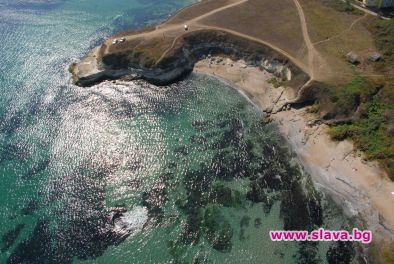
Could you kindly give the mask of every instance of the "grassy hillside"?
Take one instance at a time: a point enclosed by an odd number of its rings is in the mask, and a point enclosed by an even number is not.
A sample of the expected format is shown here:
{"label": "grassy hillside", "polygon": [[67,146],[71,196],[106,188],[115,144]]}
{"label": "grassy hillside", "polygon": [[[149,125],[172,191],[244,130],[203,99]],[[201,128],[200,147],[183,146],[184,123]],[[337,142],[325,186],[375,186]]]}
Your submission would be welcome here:
{"label": "grassy hillside", "polygon": [[384,81],[377,87],[373,85],[364,78],[358,76],[347,86],[343,87],[337,92],[333,92],[333,103],[343,111],[349,111],[346,113],[350,114],[352,110],[358,109],[356,118],[352,123],[343,125],[333,126],[330,132],[333,138],[338,140],[349,139],[355,142],[356,146],[366,153],[366,158],[379,160],[384,165],[393,181],[394,179],[394,75],[394,20],[389,21],[377,19],[373,19],[369,24],[369,29],[375,37],[376,45],[383,56],[382,60],[375,65],[376,70],[384,75]]}
{"label": "grassy hillside", "polygon": [[335,9],[335,10],[343,12],[352,12],[360,14],[361,11],[359,11],[356,9],[351,5],[349,0],[345,1],[339,0],[326,0],[322,1],[328,6]]}

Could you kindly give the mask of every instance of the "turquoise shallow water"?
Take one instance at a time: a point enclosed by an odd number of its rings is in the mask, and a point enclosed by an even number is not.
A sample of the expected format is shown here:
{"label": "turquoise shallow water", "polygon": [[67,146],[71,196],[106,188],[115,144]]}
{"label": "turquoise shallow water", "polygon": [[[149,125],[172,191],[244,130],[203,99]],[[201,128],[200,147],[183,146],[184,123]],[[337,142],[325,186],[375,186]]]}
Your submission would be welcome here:
{"label": "turquoise shallow water", "polygon": [[309,179],[274,128],[264,124],[262,113],[228,85],[205,76],[195,75],[169,87],[157,87],[141,82],[115,84],[108,82],[89,88],[81,88],[71,85],[68,66],[109,35],[125,29],[147,25],[161,20],[192,1],[91,1],[0,1],[0,59],[0,176],[0,228],[1,244],[0,263],[299,263],[328,263],[342,254],[352,257],[353,248],[348,245],[320,243],[271,243],[267,234],[270,229],[311,229],[318,226],[338,228],[348,225],[340,213],[310,187]]}

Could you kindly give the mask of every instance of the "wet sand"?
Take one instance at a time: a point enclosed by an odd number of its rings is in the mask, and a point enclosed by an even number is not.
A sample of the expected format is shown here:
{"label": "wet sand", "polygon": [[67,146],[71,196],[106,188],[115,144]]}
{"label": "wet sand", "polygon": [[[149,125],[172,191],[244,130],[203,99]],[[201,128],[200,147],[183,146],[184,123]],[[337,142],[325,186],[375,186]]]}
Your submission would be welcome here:
{"label": "wet sand", "polygon": [[368,162],[363,159],[362,154],[354,150],[352,143],[348,141],[338,142],[332,141],[327,133],[328,127],[323,124],[313,124],[317,116],[307,112],[306,108],[298,109],[289,109],[285,111],[279,111],[284,102],[295,97],[294,91],[290,88],[280,87],[276,88],[269,82],[273,75],[256,67],[247,65],[242,61],[233,62],[229,59],[212,58],[202,60],[195,65],[194,72],[212,75],[229,83],[236,88],[264,111],[271,114],[270,117],[298,155],[303,166],[312,177],[316,188],[330,196],[344,211],[349,216],[361,216],[366,223],[367,227],[373,231],[374,240],[394,241],[394,190],[394,184],[376,162]]}

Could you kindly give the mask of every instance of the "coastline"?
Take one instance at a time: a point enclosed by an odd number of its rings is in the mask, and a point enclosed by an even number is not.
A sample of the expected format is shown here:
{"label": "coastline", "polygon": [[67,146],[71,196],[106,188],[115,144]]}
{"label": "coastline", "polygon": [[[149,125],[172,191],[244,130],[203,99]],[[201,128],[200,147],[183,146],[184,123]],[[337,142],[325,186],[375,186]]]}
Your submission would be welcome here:
{"label": "coastline", "polygon": [[[298,156],[302,165],[311,176],[316,188],[326,194],[341,208],[348,217],[360,216],[366,223],[366,227],[374,231],[374,238],[379,241],[394,242],[394,213],[390,202],[394,201],[394,196],[390,193],[394,191],[394,182],[390,181],[383,169],[380,168],[378,162],[367,162],[363,160],[361,153],[355,152],[353,144],[349,141],[335,142],[327,135],[328,126],[315,121],[317,116],[307,112],[307,108],[293,109],[282,107],[296,98],[299,92],[295,87],[276,85],[271,81],[278,78],[278,68],[281,72],[287,68],[269,61],[266,67],[272,69],[269,71],[251,61],[247,62],[239,58],[211,56],[210,55],[197,60],[190,65],[192,72],[210,75],[223,81],[235,88],[253,104],[267,114],[294,151]],[[103,74],[110,74],[112,79],[122,79],[126,76],[125,80],[141,79],[138,76],[131,74],[129,69],[108,71],[103,72],[98,69],[96,48],[86,56],[84,60],[75,71],[81,70],[89,72],[87,79],[101,79]],[[168,75],[172,83],[177,79],[173,76],[181,76],[180,69],[183,68],[179,64],[175,72]]]}
{"label": "coastline", "polygon": [[[340,206],[349,217],[361,216],[365,223],[366,227],[374,231],[374,239],[379,241],[394,242],[394,212],[392,208],[394,184],[376,162],[365,162],[361,153],[355,151],[352,142],[334,142],[327,134],[328,126],[317,121],[316,115],[307,112],[307,108],[291,109],[288,105],[299,101],[300,94],[306,98],[311,96],[305,88],[310,88],[312,82],[317,80],[313,70],[316,63],[321,61],[311,42],[302,8],[296,0],[295,2],[302,27],[303,39],[309,46],[307,60],[294,56],[264,38],[258,38],[223,27],[211,25],[204,20],[248,2],[241,0],[222,4],[220,8],[216,7],[206,14],[195,14],[193,8],[184,8],[189,11],[185,18],[179,12],[166,22],[157,26],[152,32],[136,34],[118,34],[117,37],[123,37],[123,43],[113,45],[114,37],[110,38],[102,45],[94,50],[70,68],[75,85],[89,86],[105,80],[126,80],[143,79],[155,85],[165,85],[173,83],[192,72],[211,75],[228,83],[239,91],[264,112],[270,115],[272,121],[297,155],[318,189],[332,198],[336,204]],[[293,77],[284,82],[288,87],[283,87],[271,79],[275,78],[286,79],[286,75],[277,67],[283,66],[291,71]],[[229,58],[220,58],[213,64],[209,54],[223,55]],[[329,67],[317,74],[330,72]],[[173,24],[170,19],[180,18]],[[208,6],[213,1],[205,1]],[[188,31],[182,27],[187,24]]]}
{"label": "coastline", "polygon": [[328,125],[316,123],[316,116],[307,112],[307,108],[280,110],[282,103],[292,99],[297,95],[293,88],[275,87],[269,82],[273,75],[256,67],[247,65],[242,61],[234,61],[223,58],[218,60],[220,63],[214,62],[210,59],[201,60],[195,65],[194,72],[201,74],[207,74],[227,82],[246,96],[257,106],[269,114],[270,118],[298,156],[305,169],[311,176],[316,188],[331,197],[334,202],[343,209],[344,213],[349,217],[355,217],[360,216],[366,223],[366,227],[373,231],[375,241],[394,242],[394,213],[390,202],[394,201],[394,197],[391,193],[394,189],[394,183],[390,181],[385,173],[376,162],[368,162],[363,160],[361,153],[355,152],[353,145],[350,141],[334,142],[327,133]]}

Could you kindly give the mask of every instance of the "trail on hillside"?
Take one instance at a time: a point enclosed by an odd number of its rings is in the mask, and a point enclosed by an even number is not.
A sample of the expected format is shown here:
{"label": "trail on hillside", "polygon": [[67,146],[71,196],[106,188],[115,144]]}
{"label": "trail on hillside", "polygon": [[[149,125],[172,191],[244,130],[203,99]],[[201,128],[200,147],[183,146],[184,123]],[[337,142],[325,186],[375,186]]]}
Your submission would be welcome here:
{"label": "trail on hillside", "polygon": [[308,56],[308,61],[309,73],[312,81],[313,78],[314,80],[314,61],[316,57],[318,57],[317,51],[316,50],[310,38],[309,34],[305,15],[302,7],[298,0],[293,0],[293,1],[296,6],[300,20],[302,31],[303,37],[307,48]]}
{"label": "trail on hillside", "polygon": [[283,55],[303,70],[303,71],[308,72],[308,68],[299,60],[284,50],[275,45],[261,39],[253,37],[249,35],[241,33],[240,32],[224,28],[215,26],[216,27],[208,26],[203,26],[201,25],[200,27],[208,29],[212,29],[227,32],[233,35],[241,37],[264,45]]}
{"label": "trail on hillside", "polygon": [[249,1],[250,0],[241,0],[237,2],[232,4],[227,5],[217,9],[211,11],[203,15],[196,17],[189,21],[190,22],[192,23],[210,16],[217,13],[233,7],[240,5]]}
{"label": "trail on hillside", "polygon": [[368,14],[366,14],[361,17],[354,20],[350,26],[345,30],[338,34],[323,40],[313,43],[315,46],[323,43],[328,42],[337,38],[339,38],[345,34],[351,31],[356,24],[368,16]]}
{"label": "trail on hillside", "polygon": [[[125,36],[126,40],[128,41],[139,38],[143,38],[144,40],[151,39],[162,36],[169,33],[176,33],[170,47],[164,51],[158,61],[164,58],[174,46],[179,37],[183,35],[184,31],[183,24],[188,24],[191,32],[202,29],[208,29],[224,31],[240,37],[260,43],[267,46],[280,53],[288,58],[305,72],[309,73],[311,79],[303,86],[307,86],[314,78],[315,61],[318,55],[309,36],[305,15],[301,6],[298,0],[293,0],[297,8],[299,14],[304,40],[306,44],[308,53],[308,63],[306,66],[301,60],[294,57],[284,50],[271,43],[255,37],[233,30],[221,27],[203,25],[198,22],[205,18],[206,18],[223,11],[243,4],[250,0],[242,0],[229,4],[213,10],[207,13],[182,22],[182,23],[172,24],[163,24],[163,27],[156,27],[155,30],[148,32],[144,32],[132,35]],[[109,46],[108,44],[104,53],[108,53]]]}
{"label": "trail on hillside", "polygon": [[[277,46],[273,44],[263,40],[240,32],[225,28],[216,26],[210,26],[199,24],[198,22],[205,18],[213,15],[217,13],[228,9],[245,3],[250,0],[243,0],[236,2],[211,11],[203,15],[194,18],[186,22],[190,27],[194,27],[196,29],[210,29],[224,31],[232,34],[267,46],[287,57],[289,59],[304,71],[309,73],[311,68],[310,65],[307,68],[300,60],[294,57],[287,52]],[[181,37],[179,36],[173,40],[172,44],[162,55],[158,61],[164,58],[168,53],[175,45],[176,41]],[[312,48],[314,48],[313,45],[309,39]],[[306,29],[306,22],[304,16],[305,25]],[[307,35],[308,39],[309,37],[308,33]]]}
{"label": "trail on hillside", "polygon": [[[165,27],[156,26],[154,31],[146,32],[142,32],[142,33],[125,36],[125,39],[128,41],[142,37],[147,38],[153,38],[161,36],[166,32],[177,31],[181,34],[184,30],[183,25],[179,23],[171,25],[164,23]],[[205,14],[196,17],[190,20],[182,22],[191,26],[200,20],[227,9],[240,5],[249,1],[250,0],[241,0],[234,3],[223,6],[219,8],[213,10]],[[165,51],[162,55],[159,61],[167,54],[169,50],[171,50],[176,42],[176,39],[180,36],[177,36],[174,40],[170,48]],[[109,53],[108,52],[109,47],[108,44],[105,50],[105,53]]]}
{"label": "trail on hillside", "polygon": [[308,71],[310,78],[299,90],[296,98],[288,102],[288,104],[292,104],[297,103],[301,100],[304,90],[315,80],[316,76],[317,69],[324,68],[325,73],[329,73],[330,69],[326,64],[315,48],[314,44],[311,40],[308,30],[308,27],[305,14],[303,8],[298,0],[293,0],[297,10],[300,20],[304,41],[306,45],[308,56],[308,65],[309,71]]}

